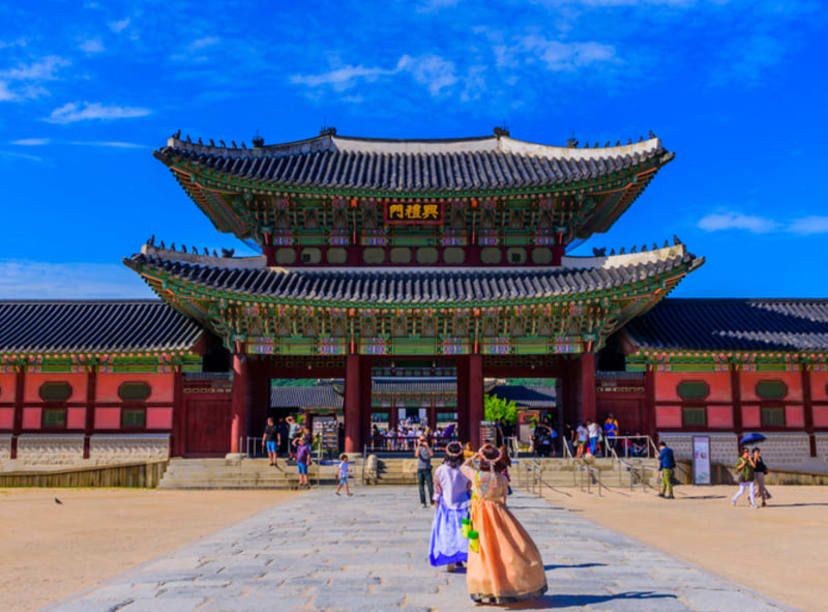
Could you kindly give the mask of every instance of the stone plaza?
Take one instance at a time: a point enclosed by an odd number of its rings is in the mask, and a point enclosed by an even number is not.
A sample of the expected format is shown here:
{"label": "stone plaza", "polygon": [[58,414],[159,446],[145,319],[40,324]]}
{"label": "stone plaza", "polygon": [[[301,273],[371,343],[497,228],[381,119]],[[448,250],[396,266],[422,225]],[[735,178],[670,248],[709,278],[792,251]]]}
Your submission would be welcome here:
{"label": "stone plaza", "polygon": [[[45,609],[54,612],[87,612],[291,610],[425,610],[442,611],[477,609],[466,592],[464,575],[431,568],[426,560],[432,512],[419,507],[416,490],[411,487],[356,488],[354,498],[336,497],[330,488],[316,489],[264,511],[105,582],[74,597]],[[514,609],[665,610],[784,610],[790,608],[568,511],[520,491],[509,499],[512,510],[534,538],[543,556],[550,591],[539,601],[508,607]]]}

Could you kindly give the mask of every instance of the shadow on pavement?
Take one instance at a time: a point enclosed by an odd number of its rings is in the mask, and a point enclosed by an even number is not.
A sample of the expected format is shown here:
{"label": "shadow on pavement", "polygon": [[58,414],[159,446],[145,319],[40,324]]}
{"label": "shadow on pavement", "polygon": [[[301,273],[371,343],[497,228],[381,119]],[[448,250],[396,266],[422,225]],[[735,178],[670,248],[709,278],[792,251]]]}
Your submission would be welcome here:
{"label": "shadow on pavement", "polygon": [[[627,601],[670,599],[677,599],[677,595],[671,594],[658,593],[651,591],[632,591],[623,593],[599,595],[577,594],[548,594],[537,600],[504,606],[505,609],[514,610],[527,609],[525,610],[551,609],[571,607],[580,607],[622,600]],[[642,603],[642,609],[652,609],[646,604]]]}
{"label": "shadow on pavement", "polygon": [[543,566],[546,571],[558,569],[574,569],[581,568],[602,567],[608,565],[604,563],[582,563],[578,564],[564,564],[560,565],[550,564]]}

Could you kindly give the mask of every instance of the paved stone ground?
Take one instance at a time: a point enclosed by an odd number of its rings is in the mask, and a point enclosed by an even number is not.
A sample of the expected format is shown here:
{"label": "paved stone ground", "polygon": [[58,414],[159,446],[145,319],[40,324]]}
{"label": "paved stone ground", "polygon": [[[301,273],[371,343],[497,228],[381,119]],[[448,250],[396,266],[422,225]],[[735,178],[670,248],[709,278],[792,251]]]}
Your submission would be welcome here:
{"label": "paved stone ground", "polygon": [[[318,610],[431,610],[440,612],[475,609],[465,590],[465,576],[436,570],[427,565],[427,549],[432,511],[420,508],[414,487],[359,488],[354,498],[336,498],[330,488],[309,492],[108,581],[72,599],[47,608],[59,612],[225,611]],[[777,610],[786,608],[764,597],[544,501],[519,492],[510,498],[510,507],[534,537],[546,565],[550,591],[541,601],[519,605],[517,609],[660,610]],[[193,508],[194,512],[209,512],[210,508]]]}

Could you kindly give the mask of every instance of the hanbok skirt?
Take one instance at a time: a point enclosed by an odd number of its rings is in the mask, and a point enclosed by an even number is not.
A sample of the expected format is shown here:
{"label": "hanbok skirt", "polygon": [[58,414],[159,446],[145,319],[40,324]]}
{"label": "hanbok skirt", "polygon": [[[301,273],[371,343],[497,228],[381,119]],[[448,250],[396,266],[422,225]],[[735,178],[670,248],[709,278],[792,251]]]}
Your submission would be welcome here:
{"label": "hanbok skirt", "polygon": [[431,566],[439,566],[468,561],[468,539],[461,534],[461,521],[467,518],[469,512],[467,503],[458,509],[449,509],[444,503],[440,497],[433,520],[430,544],[429,558]]}
{"label": "hanbok skirt", "polygon": [[473,529],[478,532],[479,552],[470,551],[467,569],[467,585],[471,599],[479,603],[504,604],[536,599],[548,591],[544,566],[537,546],[520,523],[502,503],[480,499],[475,502],[472,514]]}

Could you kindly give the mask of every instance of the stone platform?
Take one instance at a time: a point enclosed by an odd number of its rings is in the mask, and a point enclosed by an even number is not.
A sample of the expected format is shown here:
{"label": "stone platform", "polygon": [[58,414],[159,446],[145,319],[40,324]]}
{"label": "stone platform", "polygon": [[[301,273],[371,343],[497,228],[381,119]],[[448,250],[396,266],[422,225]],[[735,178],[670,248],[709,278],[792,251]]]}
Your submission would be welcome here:
{"label": "stone platform", "polygon": [[[329,487],[308,492],[115,578],[69,600],[46,608],[58,612],[222,611],[305,610],[428,610],[440,612],[478,609],[468,597],[463,574],[449,574],[428,566],[427,551],[432,511],[419,506],[416,487],[360,487],[352,498],[336,497]],[[510,507],[536,540],[546,565],[549,593],[539,601],[522,605],[518,609],[661,610],[778,610],[787,608],[762,596],[542,500],[518,492],[510,498]]]}

